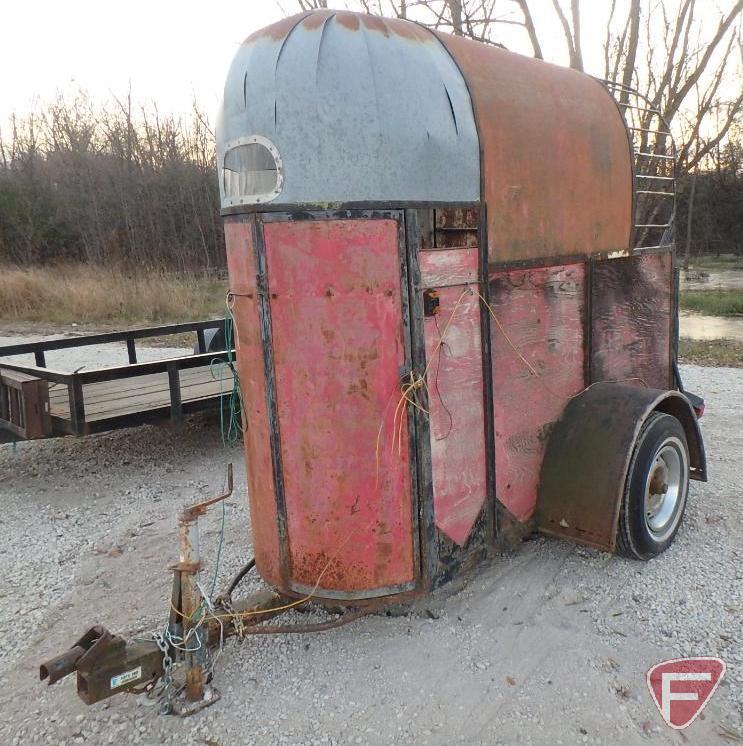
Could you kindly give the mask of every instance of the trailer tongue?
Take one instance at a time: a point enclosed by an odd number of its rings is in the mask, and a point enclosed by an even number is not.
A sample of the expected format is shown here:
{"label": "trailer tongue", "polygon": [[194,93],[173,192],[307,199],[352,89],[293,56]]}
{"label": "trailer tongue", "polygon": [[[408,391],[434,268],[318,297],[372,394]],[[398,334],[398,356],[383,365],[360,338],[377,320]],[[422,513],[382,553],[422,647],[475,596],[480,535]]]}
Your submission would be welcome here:
{"label": "trailer tongue", "polygon": [[267,590],[258,591],[243,599],[233,599],[232,594],[252,562],[243,569],[222,593],[212,599],[204,594],[200,579],[203,564],[200,557],[198,520],[208,508],[232,496],[232,464],[229,464],[226,491],[218,496],[185,508],[178,518],[179,561],[173,568],[173,587],[168,621],[164,630],[155,632],[150,639],[126,640],[100,625],[93,625],[66,651],[40,664],[40,680],[54,684],[71,674],[76,673],[78,695],[84,703],[91,705],[121,693],[144,695],[148,701],[159,706],[161,713],[187,716],[219,700],[219,692],[212,682],[217,655],[227,638],[261,634],[320,632],[346,624],[367,614],[375,608],[374,603],[315,624],[268,625],[264,623],[290,609],[301,609],[311,602],[311,597],[289,598]]}

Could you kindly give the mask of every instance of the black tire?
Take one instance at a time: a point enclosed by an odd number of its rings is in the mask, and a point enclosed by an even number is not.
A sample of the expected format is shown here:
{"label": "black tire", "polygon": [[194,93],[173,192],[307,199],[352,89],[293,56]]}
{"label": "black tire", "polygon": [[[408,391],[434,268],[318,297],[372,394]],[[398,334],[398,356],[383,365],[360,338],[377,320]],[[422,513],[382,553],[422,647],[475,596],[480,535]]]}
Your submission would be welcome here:
{"label": "black tire", "polygon": [[682,424],[673,416],[655,412],[644,423],[636,442],[629,466],[620,513],[617,540],[617,552],[626,557],[646,561],[663,552],[673,541],[681,523],[687,500],[689,485],[689,450]]}

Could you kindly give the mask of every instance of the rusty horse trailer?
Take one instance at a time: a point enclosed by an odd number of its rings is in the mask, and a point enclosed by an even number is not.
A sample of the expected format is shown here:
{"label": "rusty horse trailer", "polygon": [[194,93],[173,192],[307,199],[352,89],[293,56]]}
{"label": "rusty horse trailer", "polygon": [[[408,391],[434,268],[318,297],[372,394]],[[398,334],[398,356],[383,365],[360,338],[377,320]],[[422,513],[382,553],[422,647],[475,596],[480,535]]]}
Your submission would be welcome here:
{"label": "rusty horse trailer", "polygon": [[[192,512],[181,519],[181,549],[169,626],[171,638],[213,643],[219,635],[281,631],[259,624],[266,616],[309,601],[364,610],[421,596],[482,560],[496,547],[533,530],[646,560],[668,547],[682,519],[690,479],[706,479],[705,456],[697,420],[702,401],[683,392],[676,365],[678,285],[672,234],[674,187],[672,141],[659,115],[632,93],[585,75],[467,39],[436,33],[413,23],[345,12],[317,11],[291,17],[254,34],[242,44],[229,71],[218,127],[218,164],[243,407],[255,568],[277,595],[259,602],[231,600],[237,580],[217,600],[192,597],[201,563],[193,557]],[[204,695],[204,662],[162,639],[140,654],[98,629],[79,643],[80,666],[66,658],[41,673],[77,671],[86,702],[156,681],[177,657],[186,657],[186,694],[193,702]],[[107,659],[96,696],[90,694],[91,671]],[[135,663],[148,654],[157,662],[149,667]]]}

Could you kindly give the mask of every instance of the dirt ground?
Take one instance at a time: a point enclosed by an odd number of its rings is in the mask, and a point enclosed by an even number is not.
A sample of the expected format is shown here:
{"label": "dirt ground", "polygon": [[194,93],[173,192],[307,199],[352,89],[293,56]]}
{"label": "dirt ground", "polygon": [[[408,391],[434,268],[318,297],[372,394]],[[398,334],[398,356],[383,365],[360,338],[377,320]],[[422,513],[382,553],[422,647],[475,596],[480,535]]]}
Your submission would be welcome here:
{"label": "dirt ground", "polygon": [[[216,705],[186,720],[160,715],[140,698],[124,695],[88,708],[77,698],[73,679],[48,688],[38,682],[38,662],[67,648],[91,623],[100,623],[125,636],[138,636],[163,626],[171,584],[168,566],[177,558],[176,515],[184,503],[221,491],[227,462],[236,464],[236,492],[226,509],[224,547],[218,582],[223,584],[251,554],[243,455],[239,446],[223,447],[216,420],[193,419],[180,429],[149,426],[90,437],[0,446],[0,713],[0,744],[165,743],[214,745],[291,743],[540,744],[721,743],[743,741],[743,504],[740,460],[743,453],[743,369],[683,367],[688,386],[708,399],[703,426],[708,452],[711,483],[693,483],[685,521],[672,549],[648,564],[632,562],[551,539],[528,541],[401,616],[376,615],[324,634],[263,637],[228,643],[217,665],[216,684],[223,696]],[[664,726],[645,686],[645,671],[660,660],[690,654],[723,656],[728,674],[700,719],[682,733]],[[208,559],[216,556],[222,513],[215,509],[202,524],[203,550]],[[210,581],[215,563],[210,559],[206,573]]]}

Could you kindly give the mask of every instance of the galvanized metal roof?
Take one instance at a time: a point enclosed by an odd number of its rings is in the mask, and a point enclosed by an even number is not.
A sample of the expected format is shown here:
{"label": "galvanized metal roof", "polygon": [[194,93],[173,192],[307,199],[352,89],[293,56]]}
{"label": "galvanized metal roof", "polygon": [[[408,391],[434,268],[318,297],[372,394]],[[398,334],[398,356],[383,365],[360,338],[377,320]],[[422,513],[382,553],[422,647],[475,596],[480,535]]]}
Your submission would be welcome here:
{"label": "galvanized metal roof", "polygon": [[[479,143],[469,94],[462,75],[441,41],[431,32],[413,23],[345,12],[317,11],[288,18],[251,36],[241,45],[229,72],[217,129],[218,159],[223,205],[262,202],[280,205],[366,201],[478,201],[480,197]],[[277,151],[280,175],[271,194],[244,199],[234,193],[242,188],[228,175],[231,193],[225,194],[223,171],[225,153],[233,147],[268,140]],[[265,152],[244,153],[236,163],[265,160]],[[265,178],[249,179],[239,183],[266,183]]]}

